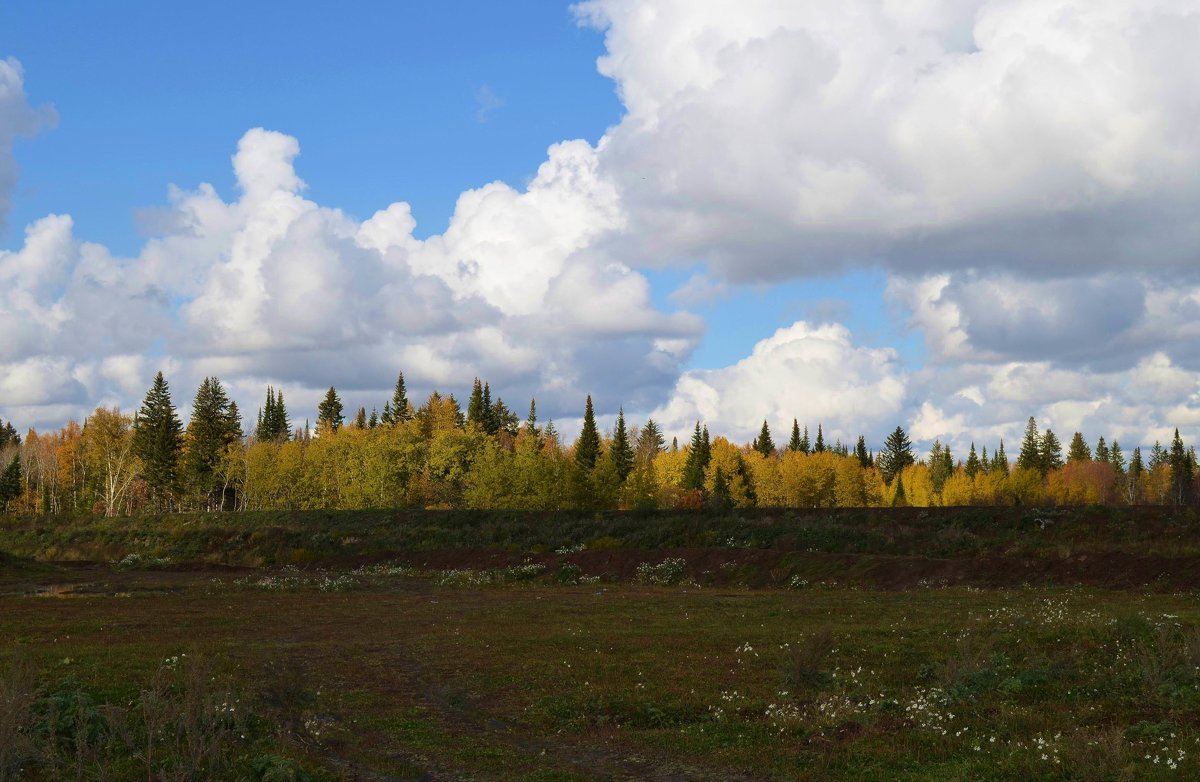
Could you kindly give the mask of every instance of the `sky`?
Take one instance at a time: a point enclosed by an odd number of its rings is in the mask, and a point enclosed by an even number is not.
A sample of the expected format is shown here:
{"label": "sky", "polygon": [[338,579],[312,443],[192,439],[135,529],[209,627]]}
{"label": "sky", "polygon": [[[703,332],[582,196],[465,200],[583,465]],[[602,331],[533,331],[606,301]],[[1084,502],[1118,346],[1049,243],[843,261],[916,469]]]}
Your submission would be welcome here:
{"label": "sky", "polygon": [[736,440],[750,440],[766,418],[781,441],[794,420],[851,443],[861,433],[873,448],[898,424],[921,446],[1016,443],[1031,414],[1066,440],[1074,430],[1132,447],[1200,431],[1200,0],[844,0],[816,3],[594,0],[581,3],[359,3],[307,13],[294,4],[0,3],[0,417],[22,428],[54,428],[103,404],[135,409],[158,369],[165,371],[184,417],[201,378],[218,375],[251,417],[269,384],[284,389],[293,420],[314,417],[318,399],[335,384],[349,408],[382,406],[400,370],[417,398],[436,388],[463,396],[478,375],[520,412],[536,395],[539,411],[572,434],[588,393],[605,423],[622,407],[635,424],[649,416],[682,435],[698,420]]}

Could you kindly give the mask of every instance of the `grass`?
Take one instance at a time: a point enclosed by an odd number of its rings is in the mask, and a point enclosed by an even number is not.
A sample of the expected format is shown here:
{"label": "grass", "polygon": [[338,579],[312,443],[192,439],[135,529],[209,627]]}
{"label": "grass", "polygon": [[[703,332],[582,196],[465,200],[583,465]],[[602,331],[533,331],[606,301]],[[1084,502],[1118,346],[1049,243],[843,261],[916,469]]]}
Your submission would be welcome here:
{"label": "grass", "polygon": [[[1042,526],[1021,510],[930,514],[861,512],[732,516],[517,516],[407,513],[213,517],[131,521],[128,528],[91,522],[9,521],[0,532],[0,546],[18,554],[0,559],[0,780],[114,779],[379,780],[677,780],[1070,780],[1185,779],[1200,778],[1200,598],[1190,585],[1196,531],[1183,516],[1084,510],[1060,511]],[[89,545],[111,548],[110,564],[57,565],[46,552]],[[1091,567],[1122,589],[1068,585]],[[218,568],[214,562],[275,562],[273,567]],[[308,540],[308,559],[279,555]],[[1105,572],[1121,560],[1128,566],[1114,583]],[[228,720],[220,706],[238,704]]]}

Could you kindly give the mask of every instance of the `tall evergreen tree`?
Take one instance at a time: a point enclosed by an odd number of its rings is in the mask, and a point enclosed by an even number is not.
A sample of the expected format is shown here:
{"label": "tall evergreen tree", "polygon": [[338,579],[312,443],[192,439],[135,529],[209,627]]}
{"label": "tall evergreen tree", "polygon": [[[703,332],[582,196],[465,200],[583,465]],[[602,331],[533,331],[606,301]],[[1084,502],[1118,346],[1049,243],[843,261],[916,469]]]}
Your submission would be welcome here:
{"label": "tall evergreen tree", "polygon": [[595,419],[592,398],[588,394],[585,409],[585,414],[582,429],[575,448],[575,460],[577,465],[585,470],[591,470],[595,465],[601,453],[601,442]]}
{"label": "tall evergreen tree", "polygon": [[873,466],[873,460],[865,445],[865,436],[859,435],[855,449],[855,455],[858,460],[861,467],[865,469]]}
{"label": "tall evergreen tree", "polygon": [[385,420],[384,423],[393,424],[413,419],[413,410],[407,396],[404,374],[399,372],[391,400],[387,403],[391,411],[391,420]]}
{"label": "tall evergreen tree", "polygon": [[20,453],[14,453],[10,462],[0,474],[0,513],[6,511],[9,504],[20,498],[22,491],[22,471]]}
{"label": "tall evergreen tree", "polygon": [[797,452],[801,450],[800,428],[799,427],[798,420],[794,418],[791,434],[788,446],[788,451]]}
{"label": "tall evergreen tree", "polygon": [[684,490],[702,490],[705,482],[705,469],[707,468],[709,455],[700,423],[697,421],[685,464],[681,484]]}
{"label": "tall evergreen tree", "polygon": [[255,434],[256,439],[262,441],[285,441],[291,437],[291,426],[281,390],[277,392],[273,387],[268,386],[265,404],[258,417],[258,423]]}
{"label": "tall evergreen tree", "polygon": [[1078,462],[1091,460],[1092,454],[1081,433],[1077,431],[1073,436],[1068,449],[1067,462]]}
{"label": "tall evergreen tree", "polygon": [[1191,489],[1195,469],[1193,461],[1185,448],[1178,429],[1176,429],[1169,453],[1169,460],[1171,479],[1171,492],[1172,500],[1175,505],[1185,505],[1190,501]]}
{"label": "tall evergreen tree", "polygon": [[648,419],[641,429],[637,438],[636,449],[639,455],[643,455],[648,458],[652,458],[665,449],[665,439],[657,423],[652,419]]}
{"label": "tall evergreen tree", "polygon": [[981,464],[979,456],[977,454],[974,442],[971,442],[968,457],[964,467],[964,471],[967,477],[973,480],[981,469]]}
{"label": "tall evergreen tree", "polygon": [[160,509],[171,509],[179,488],[179,472],[183,441],[183,426],[172,403],[168,384],[160,370],[156,376],[134,420],[133,453],[141,460],[143,477],[155,506]]}
{"label": "tall evergreen tree", "polygon": [[940,492],[946,481],[953,473],[954,468],[952,455],[948,446],[944,446],[936,439],[930,455],[930,476],[932,485],[935,492]]}
{"label": "tall evergreen tree", "polygon": [[241,428],[236,406],[229,398],[223,386],[216,377],[207,377],[202,382],[194,398],[191,417],[186,430],[187,449],[184,455],[184,465],[188,483],[196,496],[204,499],[207,508],[218,507],[221,500],[217,472],[227,447],[241,439]]}
{"label": "tall evergreen tree", "polygon": [[772,438],[767,421],[764,419],[761,431],[757,438],[753,442],[752,448],[765,457],[772,457],[775,453],[775,445]]}
{"label": "tall evergreen tree", "polygon": [[821,453],[825,451],[826,447],[823,435],[822,426],[819,422],[818,426],[818,430],[815,442],[813,446],[813,453]]}
{"label": "tall evergreen tree", "polygon": [[488,405],[484,402],[482,381],[476,376],[473,383],[471,394],[468,401],[466,413],[466,421],[468,425],[474,426],[483,432],[487,430]]}
{"label": "tall evergreen tree", "polygon": [[1037,470],[1042,473],[1042,440],[1035,419],[1032,415],[1028,421],[1017,461],[1018,468]]}
{"label": "tall evergreen tree", "polygon": [[536,436],[540,433],[537,424],[536,400],[531,398],[529,410],[525,424],[526,430],[531,434]]}
{"label": "tall evergreen tree", "polygon": [[1157,439],[1152,448],[1148,465],[1148,470],[1153,471],[1158,467],[1168,462],[1168,452]]}
{"label": "tall evergreen tree", "polygon": [[877,460],[884,480],[888,483],[906,467],[915,463],[911,441],[901,426],[897,426],[895,430],[886,438],[883,449]]}
{"label": "tall evergreen tree", "polygon": [[611,447],[611,458],[621,482],[625,480],[632,471],[634,463],[634,452],[629,438],[622,406],[619,411]]}
{"label": "tall evergreen tree", "polygon": [[367,423],[368,429],[374,429],[379,425],[380,421],[377,409],[373,407]]}
{"label": "tall evergreen tree", "polygon": [[1109,457],[1108,462],[1113,468],[1118,475],[1123,475],[1126,470],[1126,464],[1123,452],[1118,441],[1115,438],[1109,450]]}
{"label": "tall evergreen tree", "polygon": [[508,408],[501,398],[497,398],[496,402],[491,405],[489,419],[489,434],[494,435],[501,431],[505,432],[515,439],[519,431],[520,422],[518,416]]}
{"label": "tall evergreen tree", "polygon": [[21,443],[21,439],[17,431],[11,421],[4,423],[0,418],[0,450],[10,445],[19,446]]}
{"label": "tall evergreen tree", "polygon": [[808,429],[805,425],[800,442],[799,451],[807,455],[811,453],[811,448]]}
{"label": "tall evergreen tree", "polygon": [[317,421],[318,431],[326,427],[335,433],[344,424],[343,405],[335,388],[331,386],[322,402],[318,405],[318,417]]}
{"label": "tall evergreen tree", "polygon": [[1094,457],[1097,462],[1109,463],[1110,459],[1110,450],[1105,441],[1104,437],[1100,435],[1094,453]]}
{"label": "tall evergreen tree", "polygon": [[998,473],[1008,476],[1010,468],[1008,459],[1005,452],[1004,442],[1001,438],[998,448],[993,456],[992,469]]}
{"label": "tall evergreen tree", "polygon": [[367,414],[364,406],[360,406],[356,414],[354,422],[354,427],[360,430],[363,430],[367,428]]}
{"label": "tall evergreen tree", "polygon": [[496,433],[500,427],[500,422],[491,398],[490,385],[485,381],[483,387],[482,397],[483,411],[482,421],[483,429],[487,434],[492,435]]}
{"label": "tall evergreen tree", "polygon": [[1060,440],[1048,427],[1041,439],[1040,452],[1040,471],[1044,475],[1052,470],[1059,469],[1064,465]]}

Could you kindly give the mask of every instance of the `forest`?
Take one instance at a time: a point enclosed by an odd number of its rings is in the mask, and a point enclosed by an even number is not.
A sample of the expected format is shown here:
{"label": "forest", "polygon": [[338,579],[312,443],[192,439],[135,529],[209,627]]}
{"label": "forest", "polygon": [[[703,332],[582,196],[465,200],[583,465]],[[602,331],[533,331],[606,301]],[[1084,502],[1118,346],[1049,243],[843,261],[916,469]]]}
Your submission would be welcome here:
{"label": "forest", "polygon": [[628,425],[622,410],[611,432],[598,429],[589,395],[579,438],[563,443],[552,422],[540,423],[533,400],[524,420],[476,378],[465,411],[455,397],[435,392],[416,406],[409,400],[402,373],[382,411],[360,409],[348,416],[332,386],[319,406],[315,424],[294,425],[281,391],[269,386],[250,432],[220,380],[206,377],[195,394],[186,428],[160,371],[135,414],[100,406],[81,423],[71,420],[57,431],[19,433],[12,422],[0,422],[0,510],[19,515],[51,514],[120,516],[146,512],[414,508],[573,510],[729,509],[755,507],[797,507],[1192,504],[1197,495],[1197,457],[1176,432],[1168,447],[1156,442],[1145,457],[1138,446],[1127,457],[1118,442],[1099,437],[1093,448],[1077,431],[1064,451],[1059,437],[1030,418],[1015,461],[1010,461],[1003,442],[956,458],[948,446],[936,441],[928,454],[918,455],[903,428],[896,426],[878,450],[868,450],[864,435],[853,445],[826,442],[820,423],[814,434],[793,419],[789,438],[777,442],[766,420],[752,444],[738,444],[697,422],[689,442],[667,441],[656,421]]}

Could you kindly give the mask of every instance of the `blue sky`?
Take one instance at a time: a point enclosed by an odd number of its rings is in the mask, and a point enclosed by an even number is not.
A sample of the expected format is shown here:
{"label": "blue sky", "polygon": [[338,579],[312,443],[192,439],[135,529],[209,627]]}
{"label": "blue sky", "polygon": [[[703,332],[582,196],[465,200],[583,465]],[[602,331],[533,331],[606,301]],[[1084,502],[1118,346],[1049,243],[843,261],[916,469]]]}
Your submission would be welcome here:
{"label": "blue sky", "polygon": [[360,3],[318,9],[286,3],[11,3],[0,6],[0,330],[0,417],[46,427],[102,404],[134,405],[157,367],[166,367],[184,398],[205,374],[219,374],[250,409],[270,382],[305,409],[336,382],[352,405],[377,405],[401,368],[417,391],[466,389],[475,373],[567,420],[588,392],[609,417],[620,407],[685,432],[698,417],[736,437],[752,437],[764,416],[783,428],[793,417],[874,443],[899,422],[920,442],[1014,439],[1031,413],[1056,430],[1150,444],[1176,425],[1200,437],[1200,255],[1200,144],[1193,127],[1200,88],[1200,11],[1176,0],[1083,7],[1066,0],[952,0],[883,6],[866,0],[800,4],[595,0],[585,3]]}

